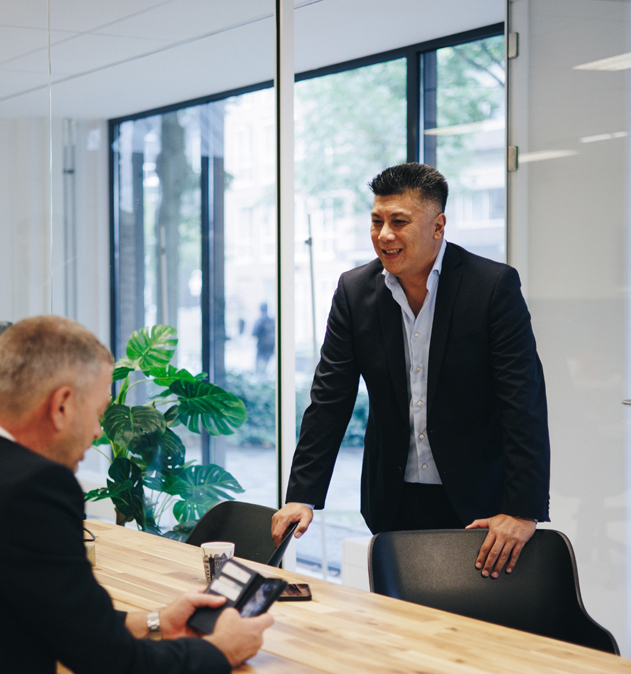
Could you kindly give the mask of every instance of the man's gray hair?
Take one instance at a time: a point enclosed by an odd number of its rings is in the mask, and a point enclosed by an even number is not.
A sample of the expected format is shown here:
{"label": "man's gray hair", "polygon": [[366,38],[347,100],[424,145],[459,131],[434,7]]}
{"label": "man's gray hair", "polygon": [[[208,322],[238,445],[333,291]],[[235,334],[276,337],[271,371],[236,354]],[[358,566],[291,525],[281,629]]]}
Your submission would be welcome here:
{"label": "man's gray hair", "polygon": [[23,319],[6,329],[0,336],[0,408],[15,418],[20,418],[61,386],[69,384],[80,391],[86,390],[100,371],[102,364],[113,364],[113,358],[108,349],[88,330],[75,321],[57,316],[47,315]]}

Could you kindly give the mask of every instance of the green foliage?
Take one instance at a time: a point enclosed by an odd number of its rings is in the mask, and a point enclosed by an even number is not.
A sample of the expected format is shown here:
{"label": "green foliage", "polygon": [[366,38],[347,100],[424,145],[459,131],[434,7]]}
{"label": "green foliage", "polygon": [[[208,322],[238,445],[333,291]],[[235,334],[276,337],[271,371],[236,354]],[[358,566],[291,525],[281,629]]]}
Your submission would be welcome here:
{"label": "green foliage", "polygon": [[185,425],[192,431],[198,433],[200,423],[210,435],[228,435],[234,432],[231,427],[238,428],[248,419],[243,402],[233,394],[227,392],[217,386],[203,382],[177,381],[169,385],[169,390],[176,395],[180,401],[178,420]]}
{"label": "green foliage", "polygon": [[373,200],[365,183],[386,167],[404,162],[406,157],[406,67],[404,58],[300,82],[296,84],[297,130],[296,148],[298,156],[305,157],[296,162],[296,179],[298,191],[318,198],[333,196],[341,190],[347,190],[356,195],[355,206],[357,210],[369,209]]}
{"label": "green foliage", "polygon": [[[164,535],[182,540],[204,513],[219,501],[234,498],[229,492],[240,493],[244,491],[232,475],[217,465],[202,466],[185,463],[185,445],[172,428],[180,424],[199,434],[201,425],[212,435],[231,434],[247,420],[245,405],[235,395],[205,381],[208,377],[203,373],[195,376],[183,368],[178,370],[170,364],[177,345],[177,335],[174,329],[165,325],[157,325],[152,328],[144,328],[132,334],[127,345],[127,356],[115,364],[113,381],[121,381],[119,392],[106,411],[102,420],[103,436],[94,445],[111,444],[113,458],[108,473],[107,487],[87,492],[85,497],[87,501],[111,498],[116,508],[118,524],[135,520],[141,530],[162,534],[159,524],[160,518],[169,506],[180,525]],[[129,406],[125,404],[129,390],[135,385],[151,382],[158,391],[145,406]],[[131,372],[140,372],[145,376],[132,384],[130,377]],[[151,490],[155,496],[149,496],[146,490]],[[164,412],[157,408],[168,405]]]}
{"label": "green foliage", "polygon": [[[257,381],[238,373],[228,372],[226,376],[226,386],[243,400],[247,412],[248,420],[231,438],[231,442],[242,445],[272,447],[275,443],[275,389],[269,382]],[[368,417],[368,397],[365,391],[359,390],[352,416],[342,443],[342,447],[363,447],[364,436]],[[302,416],[310,401],[309,396],[310,386],[296,389],[296,439],[298,439]]]}
{"label": "green foliage", "polygon": [[239,373],[226,372],[226,387],[243,401],[249,422],[241,427],[230,439],[234,444],[256,446],[273,447],[276,441],[275,426],[275,389],[273,385],[266,381],[257,380]]}
{"label": "green foliage", "polygon": [[[343,189],[355,195],[355,209],[360,212],[370,208],[373,198],[365,183],[385,168],[406,161],[406,68],[404,58],[298,82],[296,86],[297,132],[296,186],[299,193],[321,199],[335,200]],[[442,127],[492,120],[504,104],[504,37],[499,36],[437,50],[437,126]],[[438,136],[438,167],[455,187],[462,172],[473,160],[473,133]]]}
{"label": "green foliage", "polygon": [[[492,120],[504,106],[504,36],[498,36],[438,50],[437,55],[437,127],[448,127]],[[459,182],[459,176],[476,160],[475,147],[475,132],[437,136],[437,167],[448,179],[452,187],[463,187]]]}

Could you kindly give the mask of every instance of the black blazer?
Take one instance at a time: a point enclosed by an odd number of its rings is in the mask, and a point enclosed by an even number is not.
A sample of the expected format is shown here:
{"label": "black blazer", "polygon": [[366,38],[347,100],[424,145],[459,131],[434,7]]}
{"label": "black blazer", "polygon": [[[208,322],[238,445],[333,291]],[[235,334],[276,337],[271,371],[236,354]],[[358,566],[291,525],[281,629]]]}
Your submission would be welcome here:
{"label": "black blazer", "polygon": [[3,674],[55,674],[57,659],[77,674],[125,673],[144,674],[191,672],[213,674],[226,674],[232,670],[223,653],[202,639],[182,639],[159,642],[134,638],[124,625],[125,614],[115,611],[108,594],[96,581],[86,557],[83,539],[83,492],[69,469],[0,437],[0,661]]}
{"label": "black blazer", "polygon": [[[432,450],[446,493],[463,523],[501,513],[548,521],[549,445],[544,377],[518,275],[513,268],[472,254],[448,242],[439,281],[429,354],[427,431]],[[361,502],[362,514],[373,533],[389,530],[397,513],[409,447],[409,405],[401,309],[386,286],[381,262],[377,260],[342,275],[335,293],[324,342],[311,391],[312,402],[304,416],[289,483],[286,501],[310,503],[322,509],[336,457],[355,403],[359,375],[363,375],[369,394],[370,408],[365,437]]]}

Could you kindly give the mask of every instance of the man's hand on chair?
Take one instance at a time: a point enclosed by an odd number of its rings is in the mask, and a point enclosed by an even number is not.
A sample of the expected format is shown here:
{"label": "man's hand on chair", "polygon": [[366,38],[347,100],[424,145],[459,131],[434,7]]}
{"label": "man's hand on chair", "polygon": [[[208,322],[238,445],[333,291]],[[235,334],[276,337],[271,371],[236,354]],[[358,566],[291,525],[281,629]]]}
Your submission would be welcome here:
{"label": "man's hand on chair", "polygon": [[490,518],[476,520],[466,527],[466,529],[484,528],[488,529],[488,533],[480,549],[476,562],[476,568],[482,569],[482,576],[497,578],[502,570],[506,565],[506,573],[511,573],[515,566],[523,548],[533,535],[536,528],[536,520],[521,518],[500,514]]}
{"label": "man's hand on chair", "polygon": [[280,544],[287,528],[294,522],[299,521],[299,524],[294,534],[295,538],[300,538],[306,531],[313,518],[313,510],[309,507],[300,503],[288,503],[282,509],[275,513],[272,519],[272,537],[276,546]]}

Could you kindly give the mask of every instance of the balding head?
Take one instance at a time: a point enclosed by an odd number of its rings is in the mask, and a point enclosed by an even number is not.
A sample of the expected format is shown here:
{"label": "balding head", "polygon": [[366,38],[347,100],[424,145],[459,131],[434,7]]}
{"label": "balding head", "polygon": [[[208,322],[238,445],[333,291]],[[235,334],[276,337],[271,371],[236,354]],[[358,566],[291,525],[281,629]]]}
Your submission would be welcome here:
{"label": "balding head", "polygon": [[105,364],[111,366],[113,359],[111,353],[89,330],[72,320],[56,316],[39,316],[21,320],[0,334],[0,407],[3,411],[3,416],[18,420],[23,418],[54,391],[65,385],[72,386],[78,393],[89,388]]}

